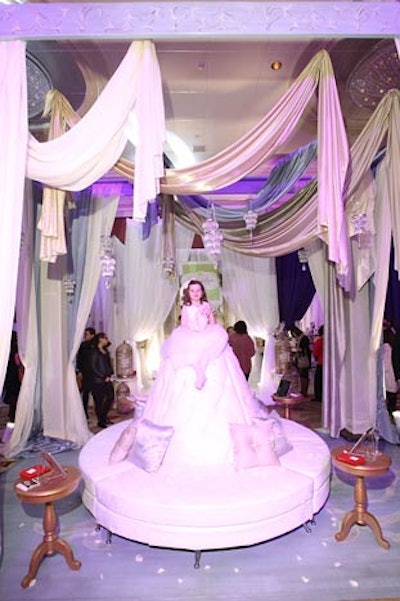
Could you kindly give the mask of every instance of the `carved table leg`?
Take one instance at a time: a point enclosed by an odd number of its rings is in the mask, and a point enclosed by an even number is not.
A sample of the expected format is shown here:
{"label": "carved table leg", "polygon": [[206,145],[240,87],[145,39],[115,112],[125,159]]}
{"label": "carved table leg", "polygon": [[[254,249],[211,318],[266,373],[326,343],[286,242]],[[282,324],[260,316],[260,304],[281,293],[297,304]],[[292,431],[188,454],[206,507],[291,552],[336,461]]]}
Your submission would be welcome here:
{"label": "carved table leg", "polygon": [[81,562],[74,559],[73,553],[69,544],[65,541],[59,538],[57,532],[57,519],[53,502],[47,502],[45,505],[43,521],[43,527],[44,533],[43,540],[33,552],[30,563],[28,573],[22,580],[21,585],[24,588],[28,587],[31,582],[36,576],[41,562],[44,557],[53,555],[58,552],[62,554],[70,568],[77,571],[81,566]]}
{"label": "carved table leg", "polygon": [[353,509],[345,515],[340,531],[334,535],[337,541],[343,541],[348,535],[351,528],[355,523],[362,526],[367,525],[371,528],[379,544],[386,550],[390,548],[390,543],[383,538],[382,531],[378,521],[371,513],[367,511],[367,496],[364,478],[363,476],[357,476],[354,491],[354,498],[355,504]]}

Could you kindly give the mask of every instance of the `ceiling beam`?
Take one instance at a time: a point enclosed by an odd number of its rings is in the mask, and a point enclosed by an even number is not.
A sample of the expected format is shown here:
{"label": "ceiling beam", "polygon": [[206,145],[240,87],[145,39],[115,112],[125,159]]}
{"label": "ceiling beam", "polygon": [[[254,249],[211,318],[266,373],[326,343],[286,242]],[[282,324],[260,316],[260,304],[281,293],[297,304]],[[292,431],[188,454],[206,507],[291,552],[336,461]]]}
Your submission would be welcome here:
{"label": "ceiling beam", "polygon": [[79,39],[127,40],[138,39],[167,40],[252,40],[279,37],[297,38],[308,37],[391,37],[400,36],[400,15],[399,2],[393,1],[370,2],[360,1],[349,2],[336,0],[323,2],[263,2],[259,1],[221,2],[161,1],[157,2],[103,3],[32,3],[0,6],[0,39],[46,40]]}

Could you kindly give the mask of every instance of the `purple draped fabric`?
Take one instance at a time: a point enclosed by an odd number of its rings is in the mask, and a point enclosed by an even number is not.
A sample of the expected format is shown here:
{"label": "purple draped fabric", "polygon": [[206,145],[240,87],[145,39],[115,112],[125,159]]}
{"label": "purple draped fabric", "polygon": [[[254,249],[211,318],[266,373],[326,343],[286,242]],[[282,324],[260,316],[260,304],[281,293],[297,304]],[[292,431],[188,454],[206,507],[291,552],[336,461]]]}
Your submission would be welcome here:
{"label": "purple draped fabric", "polygon": [[304,271],[302,265],[299,260],[297,251],[287,255],[281,256],[276,258],[276,265],[278,296],[280,317],[280,321],[285,323],[288,327],[303,317],[307,310],[315,294],[315,289],[309,269],[306,263]]}

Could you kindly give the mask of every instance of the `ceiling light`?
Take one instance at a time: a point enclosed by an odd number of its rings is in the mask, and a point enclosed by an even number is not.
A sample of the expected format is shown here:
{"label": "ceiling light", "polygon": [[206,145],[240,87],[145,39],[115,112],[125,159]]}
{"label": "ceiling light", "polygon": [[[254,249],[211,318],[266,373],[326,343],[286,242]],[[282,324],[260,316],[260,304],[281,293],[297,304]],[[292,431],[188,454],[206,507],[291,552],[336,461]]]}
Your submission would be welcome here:
{"label": "ceiling light", "polygon": [[282,62],[278,60],[276,60],[272,62],[271,67],[272,70],[277,71],[281,69],[282,67]]}

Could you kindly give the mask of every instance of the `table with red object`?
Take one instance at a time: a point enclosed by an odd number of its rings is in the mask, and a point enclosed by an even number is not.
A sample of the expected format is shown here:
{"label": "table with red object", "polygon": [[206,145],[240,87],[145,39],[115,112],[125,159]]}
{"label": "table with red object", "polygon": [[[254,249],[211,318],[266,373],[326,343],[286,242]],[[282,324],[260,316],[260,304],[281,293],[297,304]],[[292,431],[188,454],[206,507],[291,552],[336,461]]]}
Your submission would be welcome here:
{"label": "table with red object", "polygon": [[14,491],[21,502],[33,504],[44,504],[43,525],[44,534],[42,542],[35,549],[31,557],[28,574],[22,579],[21,586],[24,588],[28,587],[31,582],[36,576],[42,560],[46,557],[59,553],[63,555],[69,567],[74,570],[78,570],[81,566],[81,562],[75,559],[71,548],[69,544],[58,536],[58,522],[54,502],[63,499],[75,491],[78,487],[81,479],[81,475],[79,470],[72,466],[65,466],[65,476],[61,475],[48,479],[44,476],[43,483],[24,491],[17,486],[22,483],[22,479],[20,478],[14,482]]}
{"label": "table with red object", "polygon": [[367,493],[365,483],[365,478],[383,475],[387,473],[391,464],[391,458],[386,454],[381,452],[372,460],[368,459],[368,455],[363,455],[366,459],[365,463],[354,465],[340,461],[337,457],[344,451],[349,453],[351,446],[341,446],[331,450],[332,461],[334,466],[341,471],[352,475],[356,477],[354,489],[354,508],[348,512],[343,519],[340,531],[335,534],[336,541],[343,541],[348,535],[352,526],[356,524],[361,526],[368,525],[372,530],[379,545],[387,550],[390,548],[390,543],[384,539],[380,525],[376,517],[367,510],[368,504]]}

